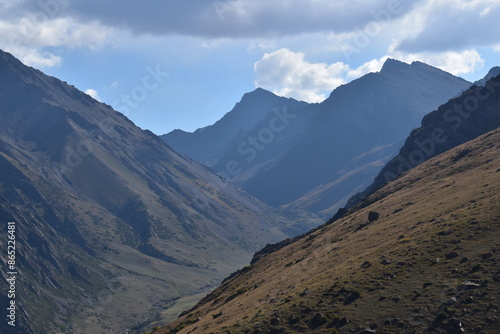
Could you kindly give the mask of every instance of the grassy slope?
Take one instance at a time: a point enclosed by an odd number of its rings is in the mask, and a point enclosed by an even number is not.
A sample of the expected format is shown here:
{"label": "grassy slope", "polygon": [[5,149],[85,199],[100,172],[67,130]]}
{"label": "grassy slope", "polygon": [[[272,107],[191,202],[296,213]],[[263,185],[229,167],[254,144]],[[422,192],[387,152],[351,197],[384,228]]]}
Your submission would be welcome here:
{"label": "grassy slope", "polygon": [[[218,288],[189,313],[155,333],[336,333],[360,332],[371,327],[377,329],[377,333],[430,332],[436,333],[449,331],[460,322],[465,332],[493,333],[499,329],[499,283],[498,249],[500,245],[500,128],[479,138],[455,148],[420,165],[372,195],[373,203],[313,232],[296,242],[264,257]],[[370,210],[380,213],[379,219],[369,224],[367,217]]]}

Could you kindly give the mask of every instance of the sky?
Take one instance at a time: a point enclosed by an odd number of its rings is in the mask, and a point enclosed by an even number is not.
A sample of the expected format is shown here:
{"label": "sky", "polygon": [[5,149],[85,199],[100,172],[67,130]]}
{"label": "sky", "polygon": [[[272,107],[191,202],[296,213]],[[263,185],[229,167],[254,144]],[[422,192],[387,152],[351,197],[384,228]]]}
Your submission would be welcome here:
{"label": "sky", "polygon": [[0,0],[0,49],[11,53],[24,63],[63,80],[123,113],[137,125],[160,135],[175,129],[190,131],[212,124],[232,109],[245,93],[261,87],[279,95],[309,102],[321,102],[337,87],[370,72],[378,71],[388,57],[410,63],[419,60],[471,81],[483,78],[491,67],[500,65],[500,0],[181,0],[155,0],[141,1],[119,0],[94,1],[78,0]]}

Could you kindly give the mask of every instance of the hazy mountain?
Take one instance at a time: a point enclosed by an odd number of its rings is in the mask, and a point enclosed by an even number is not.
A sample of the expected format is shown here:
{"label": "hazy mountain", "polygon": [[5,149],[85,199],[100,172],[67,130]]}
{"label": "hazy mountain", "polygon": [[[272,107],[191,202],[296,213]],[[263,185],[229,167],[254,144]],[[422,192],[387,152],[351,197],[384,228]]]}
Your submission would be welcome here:
{"label": "hazy mountain", "polygon": [[451,98],[459,94],[470,86],[468,82],[438,69],[416,61],[411,65],[388,58],[380,72],[368,74],[334,90],[328,98],[310,113],[311,117],[300,136],[292,146],[285,147],[275,158],[233,178],[233,182],[263,201],[273,206],[285,205],[290,208],[298,208],[321,213],[326,217],[330,216],[353,194],[367,187],[385,163],[397,153],[407,135],[418,125],[423,116]]}
{"label": "hazy mountain", "polygon": [[268,246],[255,256],[251,266],[246,267],[227,278],[224,283],[176,321],[153,333],[414,333],[495,333],[500,325],[496,312],[500,306],[499,298],[498,241],[500,237],[500,172],[500,130],[497,129],[431,159],[414,168],[400,178],[379,189],[362,205],[353,209],[345,216],[293,240]]}
{"label": "hazy mountain", "polygon": [[500,66],[494,66],[496,67],[491,68],[487,74],[484,78],[475,82],[474,81],[474,85],[480,86],[484,86],[488,80],[492,79],[492,78],[497,76],[500,75]]}
{"label": "hazy mountain", "polygon": [[[17,262],[17,316],[19,333],[116,333],[151,318],[159,310],[169,306],[177,298],[200,292],[217,283],[230,272],[249,262],[252,253],[270,241],[276,241],[310,228],[307,219],[297,225],[287,222],[272,209],[224,181],[203,165],[177,153],[151,132],[141,130],[124,116],[65,83],[25,66],[9,54],[0,51],[0,227],[7,232],[7,222],[16,222]],[[8,304],[6,280],[2,279],[0,302],[4,311]],[[0,324],[2,333],[12,329],[3,320]],[[6,233],[0,240],[2,249],[6,250]],[[6,260],[6,253],[2,252],[2,260]]]}
{"label": "hazy mountain", "polygon": [[244,95],[240,102],[237,103],[231,111],[218,121],[212,125],[199,129],[192,133],[187,132],[180,130],[175,130],[160,137],[176,150],[191,157],[209,165],[216,163],[217,161],[237,135],[252,129],[257,124],[274,110],[280,110],[284,107],[295,108],[307,105],[307,103],[297,101],[293,99],[279,97],[261,88],[257,89]]}
{"label": "hazy mountain", "polygon": [[[450,100],[431,113],[424,117],[420,127],[412,131],[398,155],[387,164],[376,178],[373,184],[361,193],[355,196],[349,201],[348,206],[353,206],[365,197],[404,172],[429,159],[452,148],[475,138],[500,126],[500,75],[489,80],[484,87],[475,85],[458,97]],[[461,154],[466,155],[466,150]]]}

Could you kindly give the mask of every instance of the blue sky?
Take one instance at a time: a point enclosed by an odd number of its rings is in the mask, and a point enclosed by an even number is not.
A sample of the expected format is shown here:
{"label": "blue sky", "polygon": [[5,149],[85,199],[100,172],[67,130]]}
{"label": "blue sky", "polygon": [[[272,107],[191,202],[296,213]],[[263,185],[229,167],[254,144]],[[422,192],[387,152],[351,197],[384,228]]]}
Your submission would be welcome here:
{"label": "blue sky", "polygon": [[122,112],[140,127],[162,134],[177,128],[190,131],[213,123],[230,110],[243,94],[260,86],[277,94],[311,102],[320,102],[336,87],[372,71],[378,71],[387,57],[395,58],[408,62],[419,60],[473,81],[483,77],[491,67],[500,65],[500,30],[497,21],[500,16],[500,1],[494,0],[259,0],[158,0],[142,1],[112,0],[97,2],[78,0],[0,0],[0,48],[11,53],[27,64],[68,82]]}

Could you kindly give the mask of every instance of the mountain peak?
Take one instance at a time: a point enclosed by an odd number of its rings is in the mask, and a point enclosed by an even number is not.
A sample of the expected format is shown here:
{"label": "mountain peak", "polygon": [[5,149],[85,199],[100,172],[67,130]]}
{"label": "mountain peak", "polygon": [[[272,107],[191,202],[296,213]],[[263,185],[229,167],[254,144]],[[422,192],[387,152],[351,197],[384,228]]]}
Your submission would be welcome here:
{"label": "mountain peak", "polygon": [[486,76],[486,80],[488,80],[499,75],[500,75],[500,66],[494,66],[496,67],[492,67]]}
{"label": "mountain peak", "polygon": [[488,80],[497,76],[500,75],[500,66],[496,66],[491,68],[485,77],[473,83],[476,85],[480,86],[484,86]]}
{"label": "mountain peak", "polygon": [[256,97],[271,96],[275,96],[275,94],[271,92],[260,87],[257,87],[256,89],[250,92],[244,94],[242,99],[246,97]]}
{"label": "mountain peak", "polygon": [[380,72],[385,72],[399,70],[406,69],[411,65],[409,65],[406,63],[395,59],[389,58],[385,61],[385,62]]}

